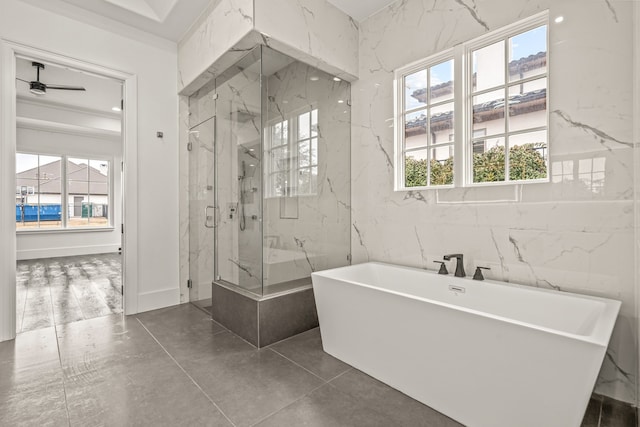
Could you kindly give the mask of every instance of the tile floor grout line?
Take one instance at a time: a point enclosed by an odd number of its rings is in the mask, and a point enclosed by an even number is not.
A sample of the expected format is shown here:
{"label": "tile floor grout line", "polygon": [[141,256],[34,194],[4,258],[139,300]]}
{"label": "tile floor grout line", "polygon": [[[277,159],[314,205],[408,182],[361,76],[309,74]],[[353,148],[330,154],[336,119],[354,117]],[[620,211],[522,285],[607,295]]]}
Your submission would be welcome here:
{"label": "tile floor grout line", "polygon": [[224,331],[221,331],[215,334],[214,335],[218,334],[222,332],[228,332],[232,334],[243,341],[259,351],[262,349],[260,348],[259,348],[250,342],[234,332],[227,328],[223,325],[211,319],[214,322],[223,328],[224,328]]}
{"label": "tile floor grout line", "polygon": [[281,340],[273,343],[265,347],[266,348],[270,348],[278,344],[286,342],[300,335],[307,333],[312,330],[320,327],[318,326],[316,327],[303,332],[291,336]]}
{"label": "tile floor grout line", "polygon": [[63,391],[65,400],[65,408],[69,427],[71,427],[71,419],[70,419],[68,399],[66,387],[66,383],[65,378],[64,369],[62,365],[62,361],[60,348],[57,331],[57,326],[54,320],[54,325],[53,325],[55,337],[58,356],[58,361],[59,363],[62,380]]}
{"label": "tile floor grout line", "polygon": [[[52,325],[56,334],[56,344],[57,342],[57,337],[56,320],[53,297],[52,292],[51,285],[48,272],[48,264],[45,264],[44,269],[45,267],[45,274],[46,278],[47,288],[49,292],[49,298],[51,307],[50,311],[52,323]],[[65,395],[66,397],[66,392]]]}
{"label": "tile floor grout line", "polygon": [[167,350],[144,324],[137,316],[136,319],[140,324],[162,349],[180,369],[203,394],[212,404],[228,421],[233,427],[237,427],[235,423],[229,418],[215,402],[202,388],[194,379]]}
{"label": "tile floor grout line", "polygon": [[335,380],[349,372],[355,369],[354,367],[350,366],[349,367],[349,368],[343,372],[339,374],[327,381],[328,384],[332,385],[331,382]]}
{"label": "tile floor grout line", "polygon": [[294,404],[303,399],[317,390],[324,386],[331,385],[325,382],[292,401],[286,405],[274,411],[259,419],[254,423],[251,424],[250,427],[253,427],[262,422],[266,420],[270,417],[278,413]]}
{"label": "tile floor grout line", "polygon": [[325,383],[329,382],[328,381],[301,365],[277,351],[272,348],[267,348],[267,349],[272,351],[290,362],[306,371],[311,374]]}

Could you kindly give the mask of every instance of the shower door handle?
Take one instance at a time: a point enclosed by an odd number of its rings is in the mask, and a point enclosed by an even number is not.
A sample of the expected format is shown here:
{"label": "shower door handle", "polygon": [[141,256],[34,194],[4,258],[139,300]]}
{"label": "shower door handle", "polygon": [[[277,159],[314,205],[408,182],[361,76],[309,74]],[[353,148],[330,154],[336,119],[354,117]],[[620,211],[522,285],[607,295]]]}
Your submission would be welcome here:
{"label": "shower door handle", "polygon": [[[205,217],[204,226],[207,228],[215,228],[215,207],[210,205],[209,205],[205,207]],[[214,214],[213,215],[209,215],[209,209],[213,209]],[[213,222],[213,225],[210,225],[210,222]]]}

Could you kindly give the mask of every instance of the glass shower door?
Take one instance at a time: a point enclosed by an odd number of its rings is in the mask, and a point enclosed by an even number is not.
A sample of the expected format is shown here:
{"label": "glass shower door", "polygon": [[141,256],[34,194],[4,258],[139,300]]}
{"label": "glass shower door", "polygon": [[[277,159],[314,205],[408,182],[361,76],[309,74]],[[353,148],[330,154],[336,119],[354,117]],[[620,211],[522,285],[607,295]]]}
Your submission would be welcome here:
{"label": "glass shower door", "polygon": [[217,119],[216,140],[216,203],[220,210],[220,219],[216,233],[216,279],[239,287],[256,295],[262,295],[262,129],[261,101],[262,97],[261,67],[262,63],[260,47],[257,47],[232,67],[216,79],[216,115]]}
{"label": "glass shower door", "polygon": [[190,279],[189,300],[193,302],[204,301],[203,305],[209,305],[206,300],[211,299],[211,283],[214,278],[214,254],[216,215],[216,210],[214,206],[214,158],[215,116],[191,128],[189,132],[189,240],[189,267]]}

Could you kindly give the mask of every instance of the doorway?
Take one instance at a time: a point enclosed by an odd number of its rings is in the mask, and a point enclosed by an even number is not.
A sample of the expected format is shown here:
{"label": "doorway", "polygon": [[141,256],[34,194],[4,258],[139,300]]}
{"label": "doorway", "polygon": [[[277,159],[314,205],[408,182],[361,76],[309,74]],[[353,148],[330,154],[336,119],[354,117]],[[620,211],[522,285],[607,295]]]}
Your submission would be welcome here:
{"label": "doorway", "polygon": [[[137,281],[137,211],[135,202],[138,197],[136,170],[137,160],[137,84],[135,75],[30,47],[2,40],[0,44],[0,92],[4,94],[0,99],[0,196],[4,206],[11,206],[16,196],[16,142],[18,130],[17,65],[18,58],[39,58],[43,63],[54,64],[102,78],[117,80],[122,84],[122,119],[120,132],[122,155],[119,163],[112,162],[113,176],[121,176],[119,184],[122,188],[123,205],[119,220],[115,219],[113,206],[87,207],[87,211],[99,213],[104,216],[114,217],[110,225],[122,235],[118,247],[122,249],[121,276],[124,286],[123,305],[125,315],[136,313],[138,288]],[[12,339],[16,334],[17,303],[16,298],[16,265],[17,261],[16,212],[11,208],[0,211],[0,240],[4,242],[0,249],[0,341]],[[70,203],[60,203],[60,215],[76,214],[72,197]],[[94,215],[85,218],[90,225]],[[127,233],[120,233],[126,223]],[[55,230],[50,232],[58,235],[62,234]],[[63,195],[66,202],[69,193]],[[83,222],[81,210],[80,217]]]}
{"label": "doorway", "polygon": [[122,312],[121,237],[119,225],[122,221],[123,201],[120,170],[122,163],[122,81],[95,75],[33,57],[18,55],[16,59],[16,202],[17,284],[16,329],[18,333]]}

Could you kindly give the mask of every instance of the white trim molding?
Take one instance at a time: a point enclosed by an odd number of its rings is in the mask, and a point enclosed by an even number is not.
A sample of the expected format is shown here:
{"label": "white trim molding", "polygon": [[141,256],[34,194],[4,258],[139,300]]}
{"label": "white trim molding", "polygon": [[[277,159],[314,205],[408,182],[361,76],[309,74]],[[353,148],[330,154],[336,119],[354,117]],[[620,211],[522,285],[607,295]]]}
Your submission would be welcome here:
{"label": "white trim molding", "polygon": [[19,250],[17,252],[17,260],[25,260],[54,257],[60,257],[84,255],[90,255],[110,253],[118,253],[120,246],[112,244],[110,245],[75,246],[71,247],[56,247]]}
{"label": "white trim molding", "polygon": [[[123,114],[123,151],[124,165],[123,178],[124,198],[123,221],[126,227],[122,242],[123,252],[123,260],[124,308],[125,314],[133,314],[138,312],[138,233],[137,116],[137,78],[135,74],[112,69],[99,65],[6,40],[0,40],[0,131],[0,195],[1,205],[11,206],[15,196],[16,110],[17,97],[15,88],[16,56],[31,58],[89,72],[98,75],[122,81],[125,107]],[[0,301],[0,341],[15,339],[16,287],[15,265],[17,257],[16,250],[15,218],[10,209],[1,209],[0,214]]]}
{"label": "white trim molding", "polygon": [[138,308],[138,312],[144,312],[175,305],[180,299],[180,288],[178,287],[166,289],[139,294]]}

